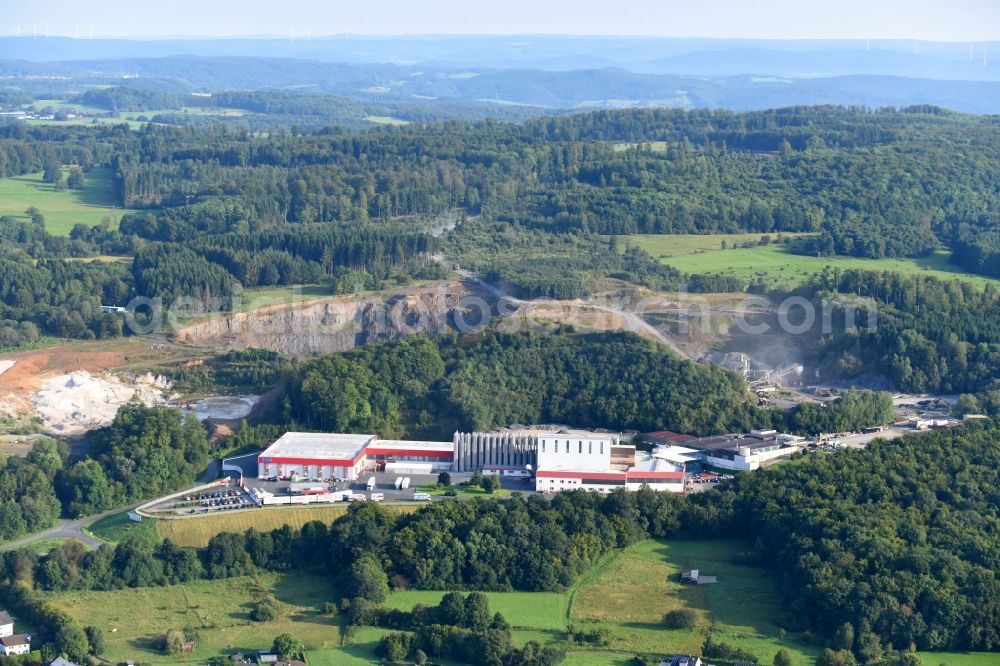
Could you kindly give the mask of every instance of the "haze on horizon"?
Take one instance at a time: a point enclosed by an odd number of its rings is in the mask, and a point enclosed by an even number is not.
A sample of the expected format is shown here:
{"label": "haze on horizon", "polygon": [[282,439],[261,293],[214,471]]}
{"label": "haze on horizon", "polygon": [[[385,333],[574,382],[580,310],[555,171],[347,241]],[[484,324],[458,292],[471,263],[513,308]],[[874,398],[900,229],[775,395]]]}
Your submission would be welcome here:
{"label": "haze on horizon", "polygon": [[593,35],[781,39],[911,39],[929,41],[990,41],[1000,39],[1000,4],[994,0],[842,0],[836,3],[811,0],[766,0],[758,3],[741,0],[717,0],[709,6],[674,0],[509,0],[502,2],[457,3],[452,0],[368,0],[364,2],[321,2],[317,0],[286,0],[280,3],[262,0],[207,2],[200,0],[174,0],[168,12],[158,8],[144,11],[132,0],[104,0],[94,3],[47,0],[24,3],[3,0],[0,35],[156,38],[172,36],[204,37],[270,36],[395,35]]}

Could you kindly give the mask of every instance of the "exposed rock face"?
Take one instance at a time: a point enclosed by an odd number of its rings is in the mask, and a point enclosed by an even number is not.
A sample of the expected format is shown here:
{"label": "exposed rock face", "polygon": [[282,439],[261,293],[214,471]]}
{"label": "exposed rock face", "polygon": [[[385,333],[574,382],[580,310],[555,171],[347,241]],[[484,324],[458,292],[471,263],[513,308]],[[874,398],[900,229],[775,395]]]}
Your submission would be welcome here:
{"label": "exposed rock face", "polygon": [[418,333],[435,334],[454,324],[456,311],[471,325],[479,324],[485,301],[472,295],[459,283],[446,283],[431,287],[405,290],[398,293],[358,297],[348,296],[266,307],[239,314],[221,314],[209,320],[178,329],[175,333],[179,340],[193,345],[223,349],[262,348],[295,355],[338,352],[371,342],[398,339]]}

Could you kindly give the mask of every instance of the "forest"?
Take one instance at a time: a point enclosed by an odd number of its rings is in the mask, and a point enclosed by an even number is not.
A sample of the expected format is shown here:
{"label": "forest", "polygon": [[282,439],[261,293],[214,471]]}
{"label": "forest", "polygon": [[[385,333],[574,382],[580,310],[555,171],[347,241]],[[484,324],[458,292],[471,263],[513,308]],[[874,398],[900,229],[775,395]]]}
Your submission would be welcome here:
{"label": "forest", "polygon": [[140,500],[158,496],[190,484],[203,472],[208,461],[210,448],[204,428],[192,417],[184,417],[178,409],[161,407],[146,407],[138,403],[130,403],[121,408],[111,426],[90,433],[91,447],[87,457],[72,457],[66,443],[55,440],[41,440],[25,457],[11,456],[0,463],[0,540],[11,540],[52,526],[58,518],[87,516]]}
{"label": "forest", "polygon": [[779,412],[762,411],[751,401],[743,379],[722,369],[700,366],[676,356],[633,334],[616,332],[583,334],[566,331],[549,334],[488,332],[471,336],[449,334],[433,339],[415,337],[392,343],[383,343],[303,362],[294,372],[289,383],[287,418],[301,426],[330,431],[400,433],[450,438],[454,430],[486,430],[515,423],[572,423],[579,426],[648,431],[667,429],[698,434],[738,431],[767,426],[782,418]]}
{"label": "forest", "polygon": [[516,423],[571,423],[577,426],[648,432],[666,429],[698,436],[773,427],[804,434],[855,430],[892,421],[893,407],[889,393],[849,390],[821,407],[806,402],[786,412],[758,407],[742,378],[732,372],[683,360],[635,334],[622,332],[578,333],[567,328],[543,334],[530,332],[506,333],[491,329],[479,335],[446,334],[432,339],[419,336],[304,361],[290,370],[285,417],[298,427],[341,432],[373,432],[447,438],[455,431],[486,431]]}
{"label": "forest", "polygon": [[[440,252],[529,298],[578,298],[613,280],[651,289],[706,291],[747,287],[738,281],[677,273],[617,236],[635,233],[816,232],[794,245],[795,251],[818,255],[843,254],[872,258],[922,256],[945,244],[953,248],[952,260],[969,271],[995,273],[997,126],[986,119],[927,107],[875,110],[829,107],[795,107],[761,112],[650,110],[606,111],[509,123],[494,120],[430,122],[360,130],[331,125],[310,131],[288,128],[262,134],[220,124],[205,127],[29,126],[17,122],[0,125],[0,177],[49,170],[52,164],[111,167],[119,205],[135,209],[116,224],[75,228],[68,239],[46,233],[43,213],[0,219],[0,234],[4,239],[0,337],[6,346],[32,343],[41,336],[108,337],[123,334],[117,319],[98,316],[97,304],[124,305],[137,295],[172,302],[182,296],[211,309],[225,309],[234,288],[303,283],[336,285],[344,272],[355,271],[368,286],[443,275],[429,257]],[[93,103],[132,107],[165,104],[172,93],[109,89],[90,93]],[[228,93],[227,104],[285,109],[314,103],[308,96]],[[132,267],[72,265],[65,260],[113,254],[134,256]],[[449,216],[456,224],[437,237],[428,231]],[[968,384],[930,377],[906,385]]]}
{"label": "forest", "polygon": [[[996,383],[1000,365],[1000,326],[997,289],[991,285],[981,288],[954,281],[943,281],[924,276],[827,269],[811,278],[797,293],[832,306],[834,334],[823,337],[817,351],[817,362],[824,364],[831,375],[855,376],[872,372],[883,373],[903,390],[918,393],[931,391],[967,394],[976,401],[966,410],[996,412],[1000,407],[1000,387]],[[855,315],[851,330],[849,310]]]}

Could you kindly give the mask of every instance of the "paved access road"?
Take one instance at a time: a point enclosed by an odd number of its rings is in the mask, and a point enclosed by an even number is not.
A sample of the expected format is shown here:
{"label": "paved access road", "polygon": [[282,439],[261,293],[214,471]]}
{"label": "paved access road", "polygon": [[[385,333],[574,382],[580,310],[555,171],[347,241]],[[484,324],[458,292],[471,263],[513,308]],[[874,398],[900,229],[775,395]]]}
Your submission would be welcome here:
{"label": "paved access road", "polygon": [[[59,520],[55,526],[15,541],[0,544],[0,552],[26,546],[32,543],[51,538],[64,538],[77,540],[91,547],[96,548],[106,543],[85,533],[83,527],[110,515],[133,510],[139,505],[134,504],[126,507],[121,507],[104,512],[72,520]],[[211,460],[200,483],[206,483],[217,477],[220,464],[218,460]]]}
{"label": "paved access road", "polygon": [[74,539],[94,548],[98,547],[105,542],[88,535],[83,531],[84,526],[105,517],[134,507],[126,509],[120,508],[74,520],[59,520],[56,526],[12,542],[0,544],[0,551],[10,550],[22,547],[41,540],[52,538],[63,538]]}

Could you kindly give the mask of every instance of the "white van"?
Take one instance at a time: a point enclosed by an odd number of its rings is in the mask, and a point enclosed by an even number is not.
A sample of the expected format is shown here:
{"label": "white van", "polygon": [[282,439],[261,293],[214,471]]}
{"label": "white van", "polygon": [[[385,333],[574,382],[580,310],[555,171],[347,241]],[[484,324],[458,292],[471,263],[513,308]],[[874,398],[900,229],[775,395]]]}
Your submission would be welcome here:
{"label": "white van", "polygon": [[432,498],[429,493],[414,493],[413,499],[416,501],[428,501]]}
{"label": "white van", "polygon": [[366,501],[367,497],[362,493],[353,493],[348,496],[348,501]]}
{"label": "white van", "polygon": [[370,492],[376,488],[376,479],[373,475],[372,477],[370,477],[367,483],[367,490]]}
{"label": "white van", "polygon": [[384,494],[382,493],[371,493],[370,497],[370,501],[376,502],[380,502],[384,500]]}

